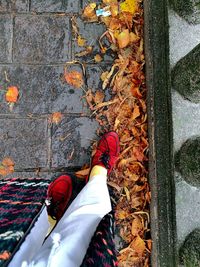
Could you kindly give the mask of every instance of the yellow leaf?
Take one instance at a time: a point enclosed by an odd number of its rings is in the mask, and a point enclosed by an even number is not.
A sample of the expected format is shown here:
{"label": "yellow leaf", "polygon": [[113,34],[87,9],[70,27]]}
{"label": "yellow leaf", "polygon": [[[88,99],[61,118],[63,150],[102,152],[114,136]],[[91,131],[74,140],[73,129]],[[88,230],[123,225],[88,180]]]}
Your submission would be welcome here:
{"label": "yellow leaf", "polygon": [[130,30],[126,29],[124,30],[120,33],[119,34],[117,37],[117,41],[118,41],[119,48],[124,48],[129,45],[130,41],[130,36],[129,31]]}
{"label": "yellow leaf", "polygon": [[127,200],[130,201],[130,193],[127,187],[124,187],[124,190],[126,194]]}
{"label": "yellow leaf", "polygon": [[138,4],[136,0],[126,0],[120,4],[120,8],[122,12],[128,12],[132,14],[133,14],[137,11],[138,7]]}
{"label": "yellow leaf", "polygon": [[80,46],[81,47],[86,45],[86,40],[79,35],[78,34],[77,42],[78,46]]}

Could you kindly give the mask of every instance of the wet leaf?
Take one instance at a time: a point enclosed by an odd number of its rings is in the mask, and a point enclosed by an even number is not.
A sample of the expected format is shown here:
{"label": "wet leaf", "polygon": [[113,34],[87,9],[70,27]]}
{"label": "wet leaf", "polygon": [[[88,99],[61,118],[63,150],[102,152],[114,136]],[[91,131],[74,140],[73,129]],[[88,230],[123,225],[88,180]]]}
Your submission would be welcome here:
{"label": "wet leaf", "polygon": [[65,81],[69,84],[77,88],[78,88],[82,87],[84,83],[83,78],[83,77],[82,73],[75,70],[71,71],[69,71],[65,70],[64,75]]}
{"label": "wet leaf", "polygon": [[7,89],[6,95],[5,98],[6,96],[6,101],[12,103],[16,103],[18,99],[19,93],[18,87],[14,86],[9,86]]}

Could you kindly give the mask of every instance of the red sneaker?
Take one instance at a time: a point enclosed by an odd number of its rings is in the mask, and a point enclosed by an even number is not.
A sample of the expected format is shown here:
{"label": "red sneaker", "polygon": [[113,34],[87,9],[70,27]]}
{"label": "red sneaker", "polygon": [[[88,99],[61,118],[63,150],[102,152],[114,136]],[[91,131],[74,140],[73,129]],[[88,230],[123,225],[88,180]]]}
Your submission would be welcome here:
{"label": "red sneaker", "polygon": [[49,186],[47,192],[47,198],[45,202],[46,203],[48,215],[49,215],[54,219],[59,220],[63,215],[66,209],[67,205],[68,204],[72,194],[72,180],[70,176],[66,175],[61,175],[52,182]]}
{"label": "red sneaker", "polygon": [[109,133],[105,133],[101,138],[98,144],[97,150],[95,154],[92,159],[91,168],[95,166],[95,165],[99,165],[104,167],[107,169],[108,173],[108,175],[110,174],[118,158],[120,151],[119,138],[117,133],[115,132],[107,132]]}

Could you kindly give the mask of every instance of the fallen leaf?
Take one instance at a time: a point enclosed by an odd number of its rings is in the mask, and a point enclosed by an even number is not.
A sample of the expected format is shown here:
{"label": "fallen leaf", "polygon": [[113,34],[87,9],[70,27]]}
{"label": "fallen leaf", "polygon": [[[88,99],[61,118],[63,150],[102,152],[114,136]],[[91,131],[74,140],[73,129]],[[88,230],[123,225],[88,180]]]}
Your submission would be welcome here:
{"label": "fallen leaf", "polygon": [[132,226],[131,231],[133,236],[136,236],[140,234],[140,232],[142,232],[144,228],[143,224],[142,224],[141,220],[138,216],[134,216],[134,218],[132,222]]}
{"label": "fallen leaf", "polygon": [[144,252],[146,247],[145,244],[144,240],[138,235],[135,239],[131,242],[130,247],[136,251],[139,255],[142,255]]}
{"label": "fallen leaf", "polygon": [[12,103],[16,103],[19,95],[19,91],[17,87],[15,86],[9,86],[7,90],[6,94],[5,98],[6,96],[6,101]]}
{"label": "fallen leaf", "polygon": [[62,116],[61,112],[53,112],[55,113],[51,114],[51,118],[50,119],[52,123],[59,124],[62,119],[63,115]]}
{"label": "fallen leaf", "polygon": [[134,108],[133,113],[131,117],[131,120],[135,120],[136,118],[140,116],[140,110],[138,105],[135,105]]}
{"label": "fallen leaf", "polygon": [[93,47],[91,46],[87,46],[86,49],[80,52],[75,54],[76,57],[81,57],[91,54],[93,50]]}
{"label": "fallen leaf", "polygon": [[14,166],[14,163],[12,159],[7,157],[2,160],[2,165],[5,166]]}
{"label": "fallen leaf", "polygon": [[91,168],[86,168],[88,169],[85,169],[78,171],[75,173],[77,177],[82,178],[88,175],[89,175],[90,169]]}
{"label": "fallen leaf", "polygon": [[117,39],[119,47],[120,48],[122,49],[128,46],[130,42],[130,36],[129,31],[130,30],[126,29],[124,30],[120,33],[118,34]]}
{"label": "fallen leaf", "polygon": [[97,90],[94,96],[94,100],[95,104],[98,104],[103,102],[105,96],[104,92],[103,92],[99,90]]}
{"label": "fallen leaf", "polygon": [[98,63],[102,61],[104,59],[98,54],[96,54],[94,58],[95,62]]}
{"label": "fallen leaf", "polygon": [[133,14],[137,11],[138,7],[138,5],[137,0],[125,0],[124,2],[120,3],[120,10],[123,12],[127,12]]}
{"label": "fallen leaf", "polygon": [[97,17],[95,12],[96,4],[97,3],[91,3],[85,7],[83,11],[83,17],[86,19],[91,20],[95,20]]}
{"label": "fallen leaf", "polygon": [[79,34],[78,36],[77,41],[78,46],[82,47],[86,45],[86,39],[82,38]]}
{"label": "fallen leaf", "polygon": [[77,88],[78,88],[82,87],[84,83],[83,78],[83,77],[82,73],[79,72],[75,70],[71,71],[67,71],[65,68],[64,77],[66,82],[71,85]]}

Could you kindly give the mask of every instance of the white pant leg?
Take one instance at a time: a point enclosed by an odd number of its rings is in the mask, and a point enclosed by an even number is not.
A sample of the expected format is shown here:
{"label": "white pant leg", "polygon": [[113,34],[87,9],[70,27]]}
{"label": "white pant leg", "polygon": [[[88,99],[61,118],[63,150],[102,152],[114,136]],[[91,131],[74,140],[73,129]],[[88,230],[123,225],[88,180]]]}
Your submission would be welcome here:
{"label": "white pant leg", "polygon": [[15,254],[8,266],[11,267],[21,267],[23,261],[25,261],[29,262],[40,248],[41,247],[49,227],[49,225],[47,213],[46,208],[44,208],[39,216],[36,221],[33,228],[32,228],[30,232],[26,237],[24,241],[17,252]]}
{"label": "white pant leg", "polygon": [[[107,186],[107,180],[105,176],[100,175],[96,175],[88,183],[79,194],[69,207],[41,248],[37,255],[36,254],[29,266],[46,267],[79,267],[85,255],[92,237],[99,223],[104,216],[111,211],[111,205],[110,198]],[[59,244],[53,247],[53,237],[57,233],[59,236]]]}

